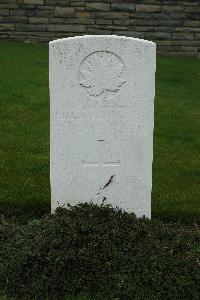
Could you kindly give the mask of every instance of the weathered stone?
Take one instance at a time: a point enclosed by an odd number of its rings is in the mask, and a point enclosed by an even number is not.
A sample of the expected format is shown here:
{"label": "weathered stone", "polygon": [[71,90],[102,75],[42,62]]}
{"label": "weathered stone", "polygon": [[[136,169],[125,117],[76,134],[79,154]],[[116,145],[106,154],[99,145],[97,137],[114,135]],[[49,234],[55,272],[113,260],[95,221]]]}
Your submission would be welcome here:
{"label": "weathered stone", "polygon": [[13,16],[33,16],[37,14],[36,10],[31,10],[15,9],[11,9],[10,11],[10,15]]}
{"label": "weathered stone", "polygon": [[185,19],[192,20],[197,20],[195,21],[200,20],[200,13],[198,12],[194,13],[187,13],[187,17],[186,15]]}
{"label": "weathered stone", "polygon": [[177,40],[193,40],[194,38],[194,34],[192,33],[176,32],[178,33],[172,33],[172,39]]}
{"label": "weathered stone", "polygon": [[32,31],[33,32],[29,31],[16,31],[15,34],[18,35],[23,35],[21,34],[28,36],[38,36],[43,37],[47,36],[52,38],[54,35],[54,33],[50,32],[43,31],[42,33],[42,31],[38,32],[40,31],[36,32]]}
{"label": "weathered stone", "polygon": [[190,5],[188,6],[195,5],[199,5],[199,2],[197,1],[191,0],[187,1],[179,0],[170,0],[172,1],[168,0],[162,0],[162,4],[165,5],[175,5],[176,3],[180,4],[181,2],[181,5]]}
{"label": "weathered stone", "polygon": [[195,33],[195,40],[200,40],[200,33]]}
{"label": "weathered stone", "polygon": [[116,26],[112,25],[110,26],[106,26],[107,29],[110,29],[116,31],[116,30],[121,31],[127,31],[128,29],[128,27],[126,26]]}
{"label": "weathered stone", "polygon": [[18,4],[23,3],[23,0],[1,0],[1,2],[0,0],[1,4]]}
{"label": "weathered stone", "polygon": [[40,6],[33,4],[19,4],[18,7],[18,9],[29,10],[36,10],[42,8],[40,7],[44,7],[45,6]]}
{"label": "weathered stone", "polygon": [[[181,20],[164,20],[148,19],[130,19],[128,20],[129,24],[134,25],[148,26],[152,25],[157,26],[179,26],[183,23],[182,22]],[[127,22],[127,20],[120,20],[121,23],[123,23],[123,21]],[[116,21],[118,20],[114,20],[114,23],[118,22]]]}
{"label": "weathered stone", "polygon": [[96,24],[100,24],[111,25],[112,24],[112,20],[108,19],[97,19],[96,22]]}
{"label": "weathered stone", "polygon": [[43,10],[54,10],[55,8],[49,5],[45,5],[41,6],[38,6],[36,7],[38,11]]}
{"label": "weathered stone", "polygon": [[16,16],[8,16],[6,17],[0,17],[0,23],[28,23],[28,18],[26,17],[18,16],[20,17]]}
{"label": "weathered stone", "polygon": [[182,5],[162,5],[161,7],[161,11],[164,12],[172,13],[173,12],[180,12],[184,11],[184,6]]}
{"label": "weathered stone", "polygon": [[0,31],[6,31],[15,30],[15,28],[14,24],[0,24]]}
{"label": "weathered stone", "polygon": [[125,12],[91,12],[91,16],[95,18],[101,18],[108,19],[106,18],[117,19],[126,19],[126,18],[128,19],[129,18],[129,14]]}
{"label": "weathered stone", "polygon": [[187,14],[183,13],[179,12],[181,13],[171,13],[170,15],[171,19],[179,19],[183,20],[187,19]]}
{"label": "weathered stone", "polygon": [[128,30],[131,31],[135,32],[133,31],[138,32],[147,32],[151,30],[152,30],[153,32],[154,28],[153,26],[130,26],[129,25]]}
{"label": "weathered stone", "polygon": [[37,16],[40,17],[53,17],[54,15],[54,10],[52,9],[40,9],[39,11],[38,9]]}
{"label": "weathered stone", "polygon": [[35,24],[48,24],[48,18],[38,17],[29,17],[29,22]]}
{"label": "weathered stone", "polygon": [[109,35],[113,32],[110,30],[106,29],[102,29],[87,27],[87,31],[86,32],[87,34],[100,35]]}
{"label": "weathered stone", "polygon": [[2,32],[0,32],[0,39],[4,39],[5,40],[9,39],[9,35],[7,33],[7,35],[3,33],[2,35]]}
{"label": "weathered stone", "polygon": [[169,41],[159,41],[159,44],[162,45],[162,44],[165,45],[163,44],[168,45],[166,44],[171,45],[178,45],[183,46],[181,45],[194,46],[200,46],[200,40],[173,40]]}
{"label": "weathered stone", "polygon": [[103,24],[99,25],[96,24],[90,27],[91,28],[95,29],[108,30],[127,30],[127,27],[126,26],[122,26],[106,25],[101,25]]}
{"label": "weathered stone", "polygon": [[187,57],[195,57],[196,58],[198,54],[197,52],[189,52],[179,51],[181,52],[177,52],[179,53],[178,56]]}
{"label": "weathered stone", "polygon": [[156,5],[142,4],[136,4],[136,11],[139,12],[157,12],[161,11],[161,9],[160,5]]}
{"label": "weathered stone", "polygon": [[197,6],[191,6],[187,7],[186,5],[185,10],[186,13],[191,13],[189,12],[194,13],[200,13],[200,6],[196,7]]}
{"label": "weathered stone", "polygon": [[130,12],[134,12],[136,7],[135,4],[131,3],[115,3],[111,5],[111,10],[116,11],[121,11]]}
{"label": "weathered stone", "polygon": [[0,16],[8,16],[9,14],[9,9],[0,9]]}
{"label": "weathered stone", "polygon": [[[189,6],[187,5],[192,6],[199,6],[199,1],[190,0],[188,1],[181,1],[181,4],[184,5]],[[175,2],[173,1],[172,1],[173,3]]]}
{"label": "weathered stone", "polygon": [[114,20],[113,21],[113,25],[123,25],[127,26],[128,25],[132,25],[132,23],[133,25],[132,20],[128,19],[123,20],[125,19],[116,19]]}
{"label": "weathered stone", "polygon": [[63,6],[64,7],[69,6],[69,0],[45,0],[45,4],[48,5],[59,6]]}
{"label": "weathered stone", "polygon": [[167,32],[145,32],[144,37],[145,35],[145,38],[149,39],[158,40],[162,39],[163,40],[167,40],[171,39],[171,33]]}
{"label": "weathered stone", "polygon": [[144,34],[143,32],[131,31],[118,31],[118,34],[121,35],[129,37],[138,38],[144,39]]}
{"label": "weathered stone", "polygon": [[195,27],[200,27],[200,20],[195,20],[193,21],[185,21],[183,22],[183,26],[190,27],[188,26]]}
{"label": "weathered stone", "polygon": [[162,51],[160,50],[165,51],[170,51],[168,52],[173,51],[180,51],[181,47],[180,46],[176,46],[168,45],[169,46],[165,45],[167,46],[158,45],[157,49],[159,50],[157,51]]}
{"label": "weathered stone", "polygon": [[59,25],[55,24],[57,25],[48,25],[47,28],[48,31],[53,31],[58,32],[56,31],[65,32],[84,32],[86,31],[86,27],[83,25]]}
{"label": "weathered stone", "polygon": [[197,53],[195,52],[190,52],[174,51],[158,51],[156,52],[160,55],[171,57],[197,57]]}
{"label": "weathered stone", "polygon": [[80,22],[80,19],[72,18],[49,18],[49,24],[77,24],[81,25],[86,24],[95,24],[95,20],[93,19],[87,18],[89,19],[82,18]]}
{"label": "weathered stone", "polygon": [[79,18],[89,18],[90,16],[90,12],[84,11],[77,11],[76,13],[76,17]]}
{"label": "weathered stone", "polygon": [[18,8],[18,5],[16,4],[0,4],[0,9],[4,9],[3,8],[7,9],[8,8],[9,9],[14,8]]}
{"label": "weathered stone", "polygon": [[46,25],[30,24],[16,24],[16,30],[19,31],[31,31],[29,32],[35,31],[33,32],[38,31],[36,32],[42,31],[46,31]]}
{"label": "weathered stone", "polygon": [[169,14],[165,13],[161,13],[159,12],[155,13],[149,12],[144,13],[140,12],[133,12],[135,13],[130,13],[130,18],[147,19],[158,20],[156,19],[167,20],[169,19]]}
{"label": "weathered stone", "polygon": [[197,32],[200,32],[200,27],[176,27],[176,31],[179,32],[195,32],[193,33]]}
{"label": "weathered stone", "polygon": [[[88,31],[85,26],[85,30],[80,32],[62,31],[49,32],[55,37],[71,36],[87,32],[89,34],[106,34],[115,33],[130,36],[134,34],[144,39],[144,33],[148,31],[150,38],[157,40],[159,44],[164,41],[161,35],[167,33],[174,33],[172,41],[182,46],[196,46],[199,41],[200,23],[200,10],[199,1],[162,0],[141,0],[143,1],[121,0],[56,0],[0,0],[0,23],[5,24],[27,24],[27,23],[39,25],[45,24],[69,25],[83,26],[88,25]],[[20,36],[20,41],[22,36],[21,31],[17,31],[14,27],[11,33],[6,32],[5,35],[14,34]],[[30,38],[42,31],[28,31]],[[99,29],[93,25],[105,25]],[[151,33],[158,32],[157,38]],[[108,29],[108,25],[113,26],[112,29]],[[1,31],[1,37],[5,34]],[[188,52],[183,50],[179,50],[183,52]],[[24,36],[26,31],[23,31]]]}
{"label": "weathered stone", "polygon": [[87,36],[60,40],[50,43],[50,80],[51,120],[51,187],[52,213],[58,205],[64,205],[68,203],[74,205],[80,202],[91,201],[98,204],[104,199],[115,207],[117,206],[127,211],[136,213],[137,217],[151,217],[152,158],[153,154],[153,121],[155,78],[155,67],[156,49],[154,43],[125,37],[109,36],[92,37]]}
{"label": "weathered stone", "polygon": [[86,8],[84,7],[77,7],[75,8],[76,12],[80,12],[85,11],[86,13]]}
{"label": "weathered stone", "polygon": [[155,26],[153,27],[154,31],[165,32],[173,32],[177,31],[175,27],[173,27],[167,26],[169,27],[163,26]]}
{"label": "weathered stone", "polygon": [[83,35],[83,33],[79,33],[78,31],[78,33],[68,32],[57,32],[55,33],[54,31],[54,37],[59,38],[74,37],[75,35],[78,36]]}
{"label": "weathered stone", "polygon": [[181,46],[181,50],[183,51],[192,52],[198,52],[198,47],[190,46]]}
{"label": "weathered stone", "polygon": [[56,7],[55,10],[55,16],[58,17],[75,17],[75,8],[67,7]]}
{"label": "weathered stone", "polygon": [[54,18],[49,18],[48,20],[50,25],[51,24],[67,24],[67,18],[58,18],[52,17]]}
{"label": "weathered stone", "polygon": [[87,24],[92,25],[90,24],[95,24],[95,20],[90,18],[81,18],[81,20],[79,19],[73,19],[69,18],[71,19],[67,19],[66,23],[69,24],[80,24],[84,25],[82,24]]}
{"label": "weathered stone", "polygon": [[10,15],[13,16],[25,16],[25,13],[23,9],[11,9],[10,11]]}
{"label": "weathered stone", "polygon": [[110,9],[110,4],[106,3],[97,3],[93,2],[95,3],[86,3],[86,6],[87,10],[92,11],[109,11]]}
{"label": "weathered stone", "polygon": [[77,8],[81,7],[85,7],[85,3],[83,2],[70,2],[70,6],[73,7],[79,7]]}
{"label": "weathered stone", "polygon": [[23,0],[23,3],[26,4],[32,4],[43,5],[44,4],[44,0]]}

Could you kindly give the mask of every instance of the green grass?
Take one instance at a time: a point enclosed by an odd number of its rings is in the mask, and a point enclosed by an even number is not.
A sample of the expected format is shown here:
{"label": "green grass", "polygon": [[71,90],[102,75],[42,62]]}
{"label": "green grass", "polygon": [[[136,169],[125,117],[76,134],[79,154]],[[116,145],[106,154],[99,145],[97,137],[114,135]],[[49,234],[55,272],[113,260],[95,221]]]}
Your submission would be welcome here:
{"label": "green grass", "polygon": [[170,218],[175,218],[179,217],[188,218],[196,218],[200,219],[200,170],[199,166],[200,160],[199,152],[200,146],[200,68],[200,60],[191,59],[165,58],[158,58],[157,68],[155,114],[154,149],[153,178],[152,205],[153,215]]}
{"label": "green grass", "polygon": [[[25,44],[21,43],[1,42],[0,47],[0,172],[0,206],[2,213],[8,216],[21,216],[25,218],[36,217],[50,211],[49,160],[49,104],[48,81],[48,46]],[[200,220],[200,171],[199,167],[200,125],[200,60],[181,58],[169,58],[157,57],[157,69],[155,115],[154,148],[152,204],[152,215],[165,219],[181,219],[188,220],[193,219]]]}
{"label": "green grass", "polygon": [[24,214],[29,217],[33,215],[37,216],[49,210],[50,204],[49,165],[49,109],[48,86],[48,51],[46,46],[31,45],[20,43],[8,43],[0,42],[0,133],[0,195],[1,207],[5,214],[14,215]]}

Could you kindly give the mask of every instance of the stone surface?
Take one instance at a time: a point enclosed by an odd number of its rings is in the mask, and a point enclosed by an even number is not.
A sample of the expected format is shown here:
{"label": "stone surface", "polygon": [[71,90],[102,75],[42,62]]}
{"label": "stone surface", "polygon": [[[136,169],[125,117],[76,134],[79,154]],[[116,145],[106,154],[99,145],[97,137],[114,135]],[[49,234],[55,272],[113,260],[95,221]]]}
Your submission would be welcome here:
{"label": "stone surface", "polygon": [[63,7],[56,7],[55,10],[55,16],[58,17],[74,17],[75,15],[75,10],[74,8],[66,7],[67,8]]}
{"label": "stone surface", "polygon": [[194,35],[193,33],[189,33],[179,32],[177,33],[172,33],[172,39],[175,40],[193,40],[194,36]]}
{"label": "stone surface", "polygon": [[86,30],[84,25],[60,25],[54,24],[56,25],[48,25],[47,28],[48,31],[59,32],[85,32],[85,30]]}
{"label": "stone surface", "polygon": [[12,24],[0,24],[0,31],[8,31],[16,29],[14,28],[16,27]]}
{"label": "stone surface", "polygon": [[136,11],[141,12],[159,12],[161,9],[162,8],[158,5],[142,4],[137,4],[136,7]]}
{"label": "stone surface", "polygon": [[151,217],[151,198],[152,176],[154,107],[154,85],[156,50],[155,43],[137,39],[115,36],[81,36],[83,37],[68,38],[50,42],[50,88],[51,110],[51,184],[52,212],[59,205],[69,204],[74,205],[80,202],[92,202],[100,204],[105,197],[108,203],[134,213],[139,217],[144,216]]}
{"label": "stone surface", "polygon": [[26,4],[32,4],[43,5],[44,4],[44,0],[24,0],[23,3]]}
{"label": "stone surface", "polygon": [[19,31],[28,31],[32,32],[36,30],[39,32],[47,31],[46,30],[46,25],[42,24],[17,24],[16,26],[16,30]]}
{"label": "stone surface", "polygon": [[[11,30],[7,29],[5,32],[1,29],[0,39],[11,39],[20,40],[31,41],[48,42],[45,35],[43,40],[40,35],[42,28],[38,26],[30,30],[30,26],[26,26],[19,32],[20,24],[26,24],[30,25],[35,24],[41,25],[46,24],[47,34],[51,33],[53,39],[74,36],[80,34],[102,34],[111,35],[115,34],[119,35],[151,39],[161,46],[163,41],[169,42],[169,48],[159,47],[159,53],[166,54],[168,50],[170,55],[183,56],[194,56],[199,57],[199,45],[195,43],[200,40],[198,34],[200,31],[200,8],[199,1],[187,1],[175,0],[171,1],[159,0],[139,0],[135,1],[131,0],[0,0],[0,23],[3,24],[1,28],[12,28]],[[177,41],[180,41],[179,46],[190,46],[195,51],[189,51],[190,48],[179,47],[179,51],[174,51]],[[66,27],[66,25],[75,25],[75,27]],[[61,27],[50,25],[62,25]],[[103,25],[101,28],[95,25]],[[76,25],[80,25],[79,29]],[[153,32],[156,32],[155,36]]]}
{"label": "stone surface", "polygon": [[115,3],[111,5],[111,8],[114,12],[114,10],[119,11],[125,11],[134,12],[135,10],[135,4],[131,3]]}
{"label": "stone surface", "polygon": [[162,40],[171,39],[171,33],[165,32],[150,32],[146,33],[145,31],[145,38],[149,39],[153,39]]}
{"label": "stone surface", "polygon": [[81,19],[82,18],[89,18],[90,16],[90,12],[86,11],[77,11],[76,13],[76,17]]}
{"label": "stone surface", "polygon": [[9,17],[5,16],[7,17],[0,17],[0,23],[28,23],[28,18],[26,17],[17,16],[13,17],[7,16]]}
{"label": "stone surface", "polygon": [[103,18],[108,19],[106,18],[110,19],[108,18],[113,19],[124,19],[129,18],[129,14],[126,12],[93,12],[92,11],[91,16],[98,19],[99,18]]}
{"label": "stone surface", "polygon": [[86,6],[87,10],[98,11],[109,11],[110,9],[110,4],[106,3],[87,3]]}
{"label": "stone surface", "polygon": [[7,9],[0,9],[0,16],[8,16],[9,14],[9,10]]}
{"label": "stone surface", "polygon": [[30,17],[29,20],[30,23],[37,24],[48,24],[48,18],[40,17]]}

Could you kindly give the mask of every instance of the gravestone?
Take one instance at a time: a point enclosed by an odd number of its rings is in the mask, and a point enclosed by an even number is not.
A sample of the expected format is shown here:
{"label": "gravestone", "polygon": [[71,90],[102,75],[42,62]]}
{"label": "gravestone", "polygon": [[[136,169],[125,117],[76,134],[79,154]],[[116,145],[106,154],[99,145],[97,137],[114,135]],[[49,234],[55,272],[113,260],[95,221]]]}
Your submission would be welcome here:
{"label": "gravestone", "polygon": [[50,42],[50,85],[51,119],[51,184],[52,212],[57,207],[69,203],[74,206],[80,202],[93,202],[101,205],[103,199],[114,207],[119,207],[129,212],[134,212],[139,217],[144,216],[151,217],[152,160],[153,156],[154,97],[156,48],[153,42],[128,37],[112,36],[81,36],[83,37],[66,38]]}

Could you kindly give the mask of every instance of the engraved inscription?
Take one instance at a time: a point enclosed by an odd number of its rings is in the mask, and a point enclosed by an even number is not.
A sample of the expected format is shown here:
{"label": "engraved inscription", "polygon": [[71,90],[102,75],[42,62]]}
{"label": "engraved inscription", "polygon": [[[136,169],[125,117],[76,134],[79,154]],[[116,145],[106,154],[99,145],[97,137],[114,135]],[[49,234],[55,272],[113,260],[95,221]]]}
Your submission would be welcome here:
{"label": "engraved inscription", "polygon": [[90,167],[119,167],[121,164],[120,160],[118,160],[114,161],[103,162],[95,161],[83,161],[82,160],[83,166]]}
{"label": "engraved inscription", "polygon": [[123,84],[126,82],[125,77],[125,65],[121,58],[115,54],[111,52],[107,51],[96,51],[87,56],[81,63],[79,69],[79,83],[87,92],[91,96],[98,97],[113,96],[117,94]]}

